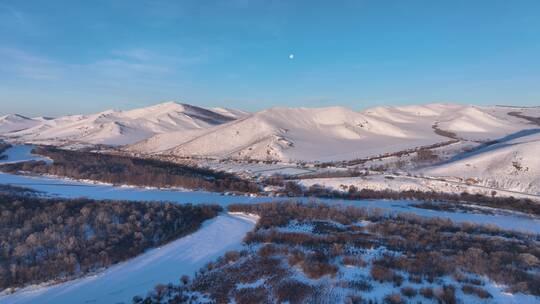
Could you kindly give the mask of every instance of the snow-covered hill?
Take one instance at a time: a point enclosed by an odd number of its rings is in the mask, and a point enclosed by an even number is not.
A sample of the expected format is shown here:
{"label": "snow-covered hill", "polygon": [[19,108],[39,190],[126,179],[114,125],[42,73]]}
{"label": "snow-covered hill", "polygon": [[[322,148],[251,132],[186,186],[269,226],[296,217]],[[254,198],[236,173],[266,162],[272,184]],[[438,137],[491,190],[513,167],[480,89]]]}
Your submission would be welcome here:
{"label": "snow-covered hill", "polygon": [[529,129],[504,138],[497,144],[489,146],[458,156],[444,164],[425,169],[424,173],[431,176],[458,177],[471,183],[489,187],[523,192],[535,194],[540,194],[540,158],[538,154],[540,150],[540,129]]}
{"label": "snow-covered hill", "polygon": [[9,138],[27,142],[55,144],[77,143],[119,145],[130,144],[150,137],[156,134],[206,128],[232,121],[246,114],[240,111],[224,109],[214,110],[173,102],[168,102],[149,107],[125,111],[110,110],[95,114],[87,115],[77,115],[65,116],[54,119],[32,119],[14,115],[8,116],[19,118],[17,126],[13,119],[0,122],[0,135]]}
{"label": "snow-covered hill", "polygon": [[0,133],[6,133],[26,129],[40,124],[44,120],[29,118],[21,115],[15,114],[9,114],[11,115],[0,116]]}
{"label": "snow-covered hill", "polygon": [[[517,109],[498,107],[483,107],[449,104],[433,104],[424,106],[378,107],[359,112],[341,107],[315,108],[274,108],[262,111],[232,122],[207,129],[160,134],[130,146],[128,150],[145,153],[160,153],[184,156],[197,156],[219,158],[245,158],[293,161],[320,161],[345,160],[373,156],[442,142],[454,139],[481,141],[492,140],[518,131],[529,126],[527,120],[506,114]],[[519,108],[518,111],[537,111]]]}
{"label": "snow-covered hill", "polygon": [[43,118],[29,118],[18,115],[11,115],[0,118],[0,136],[24,142],[60,145],[71,144],[92,144],[129,145],[126,149],[133,152],[148,153],[159,153],[182,156],[198,156],[202,157],[291,161],[336,161],[370,157],[453,140],[480,142],[494,140],[530,127],[531,123],[522,117],[507,114],[513,112],[533,117],[540,117],[540,108],[490,107],[450,104],[437,104],[371,108],[360,112],[342,107],[310,108],[273,108],[252,114],[237,110],[222,108],[207,109],[173,102],[169,102],[148,107],[126,111],[110,110],[95,114],[65,116],[53,119]]}
{"label": "snow-covered hill", "polygon": [[[395,107],[379,107],[362,111],[365,113],[377,117],[382,120],[397,124],[407,123],[411,126],[415,126],[422,129],[429,127],[434,127],[442,131],[454,133],[456,138],[474,141],[490,141],[518,131],[525,128],[530,128],[529,123],[525,120],[508,115],[509,112],[518,111],[540,116],[540,108],[521,108],[494,106],[484,107],[469,105],[447,104],[439,104],[418,105]],[[401,127],[407,127],[405,124]]]}

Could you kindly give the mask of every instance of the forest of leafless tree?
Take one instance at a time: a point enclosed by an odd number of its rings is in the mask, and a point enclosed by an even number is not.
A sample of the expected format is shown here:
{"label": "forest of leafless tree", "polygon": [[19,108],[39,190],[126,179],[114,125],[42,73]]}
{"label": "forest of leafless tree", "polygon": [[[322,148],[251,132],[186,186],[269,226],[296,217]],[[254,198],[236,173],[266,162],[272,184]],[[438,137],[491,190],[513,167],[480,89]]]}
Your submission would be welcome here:
{"label": "forest of leafless tree", "polygon": [[85,199],[46,199],[35,196],[25,196],[1,193],[0,198],[0,289],[53,280],[64,280],[79,276],[119,262],[135,256],[149,248],[158,246],[197,230],[202,222],[215,216],[221,211],[221,207],[213,205],[200,205],[160,203],[138,203],[118,201],[97,201]]}

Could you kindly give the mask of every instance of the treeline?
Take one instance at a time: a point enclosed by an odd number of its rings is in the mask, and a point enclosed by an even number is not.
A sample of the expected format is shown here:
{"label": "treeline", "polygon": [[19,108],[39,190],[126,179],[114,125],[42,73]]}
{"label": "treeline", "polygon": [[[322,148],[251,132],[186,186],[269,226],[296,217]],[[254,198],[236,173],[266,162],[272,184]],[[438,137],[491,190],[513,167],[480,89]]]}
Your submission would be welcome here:
{"label": "treeline", "polygon": [[450,138],[456,140],[460,140],[460,139],[455,132],[447,131],[448,130],[439,129],[438,122],[434,124],[433,123],[432,127],[435,133],[438,135]]}
{"label": "treeline", "polygon": [[7,157],[7,156],[3,154],[5,151],[11,147],[11,145],[7,143],[0,140],[0,160],[8,158]]}
{"label": "treeline", "polygon": [[245,193],[256,193],[260,190],[257,184],[240,178],[230,173],[213,171],[213,170],[161,161],[98,153],[64,150],[51,147],[39,147],[34,149],[33,153],[49,157],[54,161],[50,164],[40,161],[17,163],[0,166],[0,170],[11,173],[16,173],[20,171],[25,171],[40,174],[50,174],[77,179],[86,179],[115,184],[126,184],[138,186],[165,187],[180,187],[190,189],[203,189],[209,191],[223,192],[227,191]]}
{"label": "treeline", "polygon": [[[247,234],[243,250],[230,252],[201,269],[191,281],[184,277],[181,285],[160,285],[145,298],[135,297],[133,303],[185,303],[205,297],[216,303],[229,303],[233,298],[235,303],[270,303],[274,302],[309,303],[405,303],[418,295],[422,301],[444,303],[460,303],[458,290],[480,299],[489,299],[494,296],[484,287],[488,280],[506,287],[508,292],[540,296],[540,253],[537,236],[469,224],[457,224],[445,219],[427,219],[412,215],[384,215],[362,208],[333,206],[317,203],[288,202],[284,203],[245,204],[229,205],[229,211],[253,213],[260,215],[260,219],[254,231]],[[376,284],[389,284],[388,294],[377,298],[366,297]],[[311,233],[290,229],[290,223],[314,227]],[[352,272],[356,269],[368,275],[354,276],[338,274],[343,271]],[[337,285],[346,291],[337,294],[333,291]],[[382,253],[373,258],[373,249]],[[307,278],[302,278],[299,271]]]}
{"label": "treeline", "polygon": [[349,200],[378,199],[401,200],[416,200],[432,202],[441,202],[468,203],[483,206],[516,211],[536,215],[540,215],[540,203],[534,201],[530,199],[524,198],[504,197],[488,196],[480,194],[471,194],[466,192],[458,193],[449,193],[430,191],[409,190],[401,191],[385,190],[359,189],[352,185],[348,187],[348,191],[342,191],[330,189],[317,184],[306,188],[293,181],[287,181],[282,184],[284,191],[279,194],[290,196],[310,196],[322,198],[344,199]]}
{"label": "treeline", "polygon": [[108,266],[138,255],[147,249],[161,245],[197,230],[203,221],[214,217],[221,211],[221,207],[214,205],[184,205],[165,203],[137,203],[117,201],[98,201],[83,199],[72,200],[66,199],[49,199],[0,193],[0,289],[44,282],[50,280],[59,280],[70,279]]}

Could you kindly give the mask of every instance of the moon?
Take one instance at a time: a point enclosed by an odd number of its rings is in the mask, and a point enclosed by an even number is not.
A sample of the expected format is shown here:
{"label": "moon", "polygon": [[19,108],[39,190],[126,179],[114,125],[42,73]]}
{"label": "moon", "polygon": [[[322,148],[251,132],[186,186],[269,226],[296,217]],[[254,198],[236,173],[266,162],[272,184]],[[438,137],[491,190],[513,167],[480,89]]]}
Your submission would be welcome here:
{"label": "moon", "polygon": [[290,55],[289,53],[289,57],[288,55],[289,59],[294,59],[295,55],[291,53]]}

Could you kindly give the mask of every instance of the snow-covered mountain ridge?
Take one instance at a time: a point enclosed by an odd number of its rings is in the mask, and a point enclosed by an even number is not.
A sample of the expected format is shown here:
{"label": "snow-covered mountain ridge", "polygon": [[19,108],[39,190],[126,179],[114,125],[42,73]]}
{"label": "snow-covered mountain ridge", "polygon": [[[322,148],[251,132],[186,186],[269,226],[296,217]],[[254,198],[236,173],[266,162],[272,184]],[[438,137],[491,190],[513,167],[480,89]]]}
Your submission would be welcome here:
{"label": "snow-covered mountain ridge", "polygon": [[7,138],[25,142],[56,144],[75,143],[121,145],[130,144],[150,137],[156,134],[206,128],[232,121],[247,114],[241,111],[225,109],[208,109],[191,105],[172,102],[167,102],[158,105],[126,111],[111,110],[89,115],[72,115],[59,117],[54,119],[34,118],[29,118],[18,115],[8,115],[0,119],[0,135]]}
{"label": "snow-covered mountain ridge", "polygon": [[337,161],[359,159],[457,140],[474,143],[490,141],[527,129],[536,127],[526,119],[508,113],[521,113],[526,116],[540,117],[540,108],[529,108],[448,104],[435,104],[392,107],[386,106],[357,111],[343,107],[305,108],[290,108],[284,107],[272,108],[251,114],[242,111],[220,108],[204,108],[173,102],[168,102],[148,107],[125,111],[111,110],[89,115],[73,115],[54,118],[29,118],[18,115],[9,115],[0,118],[0,136],[17,141],[58,145],[78,143],[89,144],[127,145],[126,151],[147,154],[159,154],[222,159],[226,158],[289,161]]}
{"label": "snow-covered mountain ridge", "polygon": [[468,105],[444,104],[430,104],[418,106],[386,107],[372,108],[359,112],[343,107],[311,108],[273,108],[252,114],[237,120],[221,125],[205,129],[160,134],[127,147],[129,151],[154,154],[158,153],[181,156],[193,156],[215,158],[224,158],[293,161],[339,161],[374,156],[457,139],[478,142],[493,140],[532,126],[527,120],[506,114],[512,110],[540,116],[540,110],[536,108],[483,107]]}

